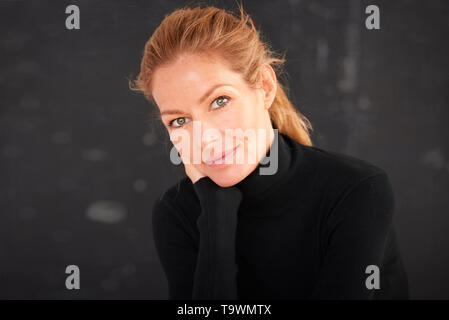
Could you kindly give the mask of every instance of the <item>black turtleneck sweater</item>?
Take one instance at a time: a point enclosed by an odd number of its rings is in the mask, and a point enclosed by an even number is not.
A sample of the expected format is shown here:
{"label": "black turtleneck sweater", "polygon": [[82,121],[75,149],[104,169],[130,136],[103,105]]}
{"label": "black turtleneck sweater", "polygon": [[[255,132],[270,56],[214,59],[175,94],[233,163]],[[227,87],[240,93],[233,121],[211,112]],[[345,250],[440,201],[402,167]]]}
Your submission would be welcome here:
{"label": "black turtleneck sweater", "polygon": [[[278,133],[278,171],[273,175],[260,175],[259,168],[270,166],[260,164],[250,175],[236,185],[224,189],[205,176],[194,184],[186,177],[163,193],[157,200],[153,209],[153,233],[157,252],[167,279],[170,299],[408,299],[408,282],[399,251],[392,222],[394,207],[394,194],[386,172],[380,168],[363,160],[342,154],[300,144],[286,135]],[[372,286],[376,272],[366,268],[372,264],[379,268],[379,289],[366,286],[367,279]],[[266,156],[273,150],[274,140]]]}

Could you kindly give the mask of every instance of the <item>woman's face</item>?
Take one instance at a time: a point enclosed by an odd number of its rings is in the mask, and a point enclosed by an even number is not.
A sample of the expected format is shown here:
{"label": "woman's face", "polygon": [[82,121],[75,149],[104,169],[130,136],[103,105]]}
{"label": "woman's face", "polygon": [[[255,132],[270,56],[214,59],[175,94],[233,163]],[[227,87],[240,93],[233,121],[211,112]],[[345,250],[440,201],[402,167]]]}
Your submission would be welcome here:
{"label": "woman's face", "polygon": [[184,163],[187,159],[202,174],[209,177],[217,184],[223,187],[231,186],[241,181],[257,167],[260,159],[266,154],[274,136],[268,110],[274,99],[276,91],[276,77],[271,67],[266,65],[261,72],[262,80],[257,89],[249,87],[240,74],[232,71],[219,56],[189,54],[180,56],[175,62],[157,68],[153,76],[152,94],[161,114],[161,118]]}

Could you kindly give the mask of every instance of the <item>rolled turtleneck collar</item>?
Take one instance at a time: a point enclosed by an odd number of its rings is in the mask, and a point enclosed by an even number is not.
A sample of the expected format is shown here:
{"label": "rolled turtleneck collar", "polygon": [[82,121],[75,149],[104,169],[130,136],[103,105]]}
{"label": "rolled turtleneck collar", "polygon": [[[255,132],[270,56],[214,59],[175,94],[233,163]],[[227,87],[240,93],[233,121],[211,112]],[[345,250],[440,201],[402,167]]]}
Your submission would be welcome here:
{"label": "rolled turtleneck collar", "polygon": [[[292,142],[290,138],[276,130],[274,130],[274,138],[266,154],[261,160],[256,168],[244,179],[235,185],[237,187],[241,190],[244,198],[257,198],[263,195],[270,189],[286,178],[292,162]],[[273,129],[277,129],[276,125],[272,121]]]}

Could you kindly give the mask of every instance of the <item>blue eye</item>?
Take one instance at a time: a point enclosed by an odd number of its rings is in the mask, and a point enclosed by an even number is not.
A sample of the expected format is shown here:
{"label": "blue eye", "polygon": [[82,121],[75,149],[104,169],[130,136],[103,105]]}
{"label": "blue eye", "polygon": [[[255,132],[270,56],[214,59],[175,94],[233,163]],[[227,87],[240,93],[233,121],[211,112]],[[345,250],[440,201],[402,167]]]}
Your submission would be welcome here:
{"label": "blue eye", "polygon": [[[220,96],[213,101],[212,105],[212,109],[216,109],[224,106],[229,102],[229,98],[225,96]],[[217,107],[213,107],[216,101],[217,102]]]}
{"label": "blue eye", "polygon": [[169,122],[169,126],[172,127],[180,127],[191,120],[188,120],[188,118],[182,117],[181,117],[179,118],[177,118]]}

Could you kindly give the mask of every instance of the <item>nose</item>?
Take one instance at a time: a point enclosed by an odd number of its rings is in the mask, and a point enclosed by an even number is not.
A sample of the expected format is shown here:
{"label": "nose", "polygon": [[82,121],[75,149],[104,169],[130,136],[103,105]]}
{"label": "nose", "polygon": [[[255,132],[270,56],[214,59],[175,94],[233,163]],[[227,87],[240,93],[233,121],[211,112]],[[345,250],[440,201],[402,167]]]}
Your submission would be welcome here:
{"label": "nose", "polygon": [[212,154],[218,152],[218,153],[222,152],[222,136],[221,131],[217,128],[215,124],[209,121],[202,121],[201,126],[202,124],[201,133],[202,137],[201,138],[201,150],[207,154],[211,153]]}

